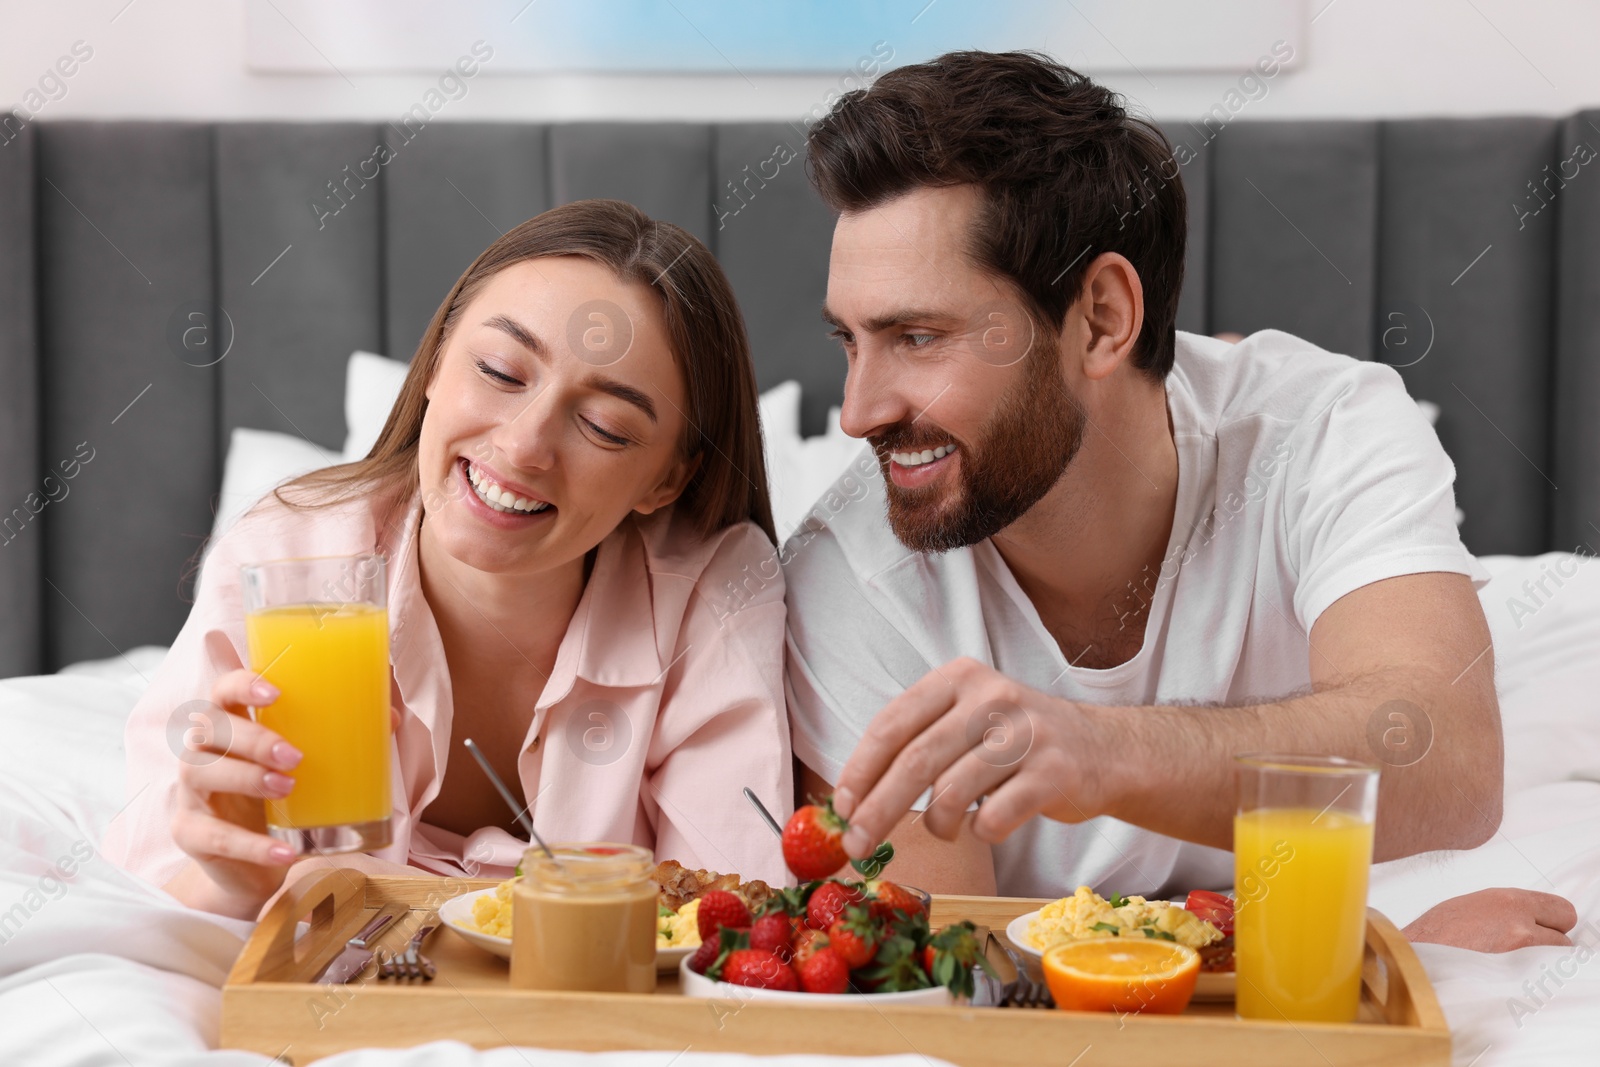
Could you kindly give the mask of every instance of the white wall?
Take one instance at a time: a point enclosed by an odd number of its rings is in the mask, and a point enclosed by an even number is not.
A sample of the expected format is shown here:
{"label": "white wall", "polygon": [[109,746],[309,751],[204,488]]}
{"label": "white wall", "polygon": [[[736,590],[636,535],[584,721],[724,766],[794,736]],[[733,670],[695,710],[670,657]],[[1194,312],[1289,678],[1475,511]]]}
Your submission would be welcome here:
{"label": "white wall", "polygon": [[[1241,117],[1561,114],[1600,103],[1600,2],[1578,0],[1306,0],[1303,39],[1291,42],[1298,59],[1241,110]],[[17,104],[79,40],[94,52],[65,82],[66,93],[39,109],[36,120],[79,118],[285,119],[389,119],[417,102],[435,80],[426,74],[254,74],[245,68],[245,0],[84,0],[56,3],[39,0],[0,0],[0,112]],[[497,75],[491,63],[439,116],[446,120],[680,119],[689,120],[796,119],[835,89],[840,76],[706,75]],[[1195,118],[1225,98],[1237,74],[1152,72],[1097,75],[1160,118]],[[1067,62],[1080,48],[1066,32],[1060,41],[1039,42]],[[946,4],[973,4],[979,0],[940,0]]]}

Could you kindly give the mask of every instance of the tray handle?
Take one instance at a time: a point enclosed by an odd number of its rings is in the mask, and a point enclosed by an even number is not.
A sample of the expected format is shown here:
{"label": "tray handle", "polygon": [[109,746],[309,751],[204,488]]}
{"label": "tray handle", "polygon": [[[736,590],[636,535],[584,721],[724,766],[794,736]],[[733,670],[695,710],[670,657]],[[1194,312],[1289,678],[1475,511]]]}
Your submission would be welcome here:
{"label": "tray handle", "polygon": [[[343,947],[343,939],[335,939],[331,934],[349,925],[352,932],[365,911],[367,880],[364,872],[333,867],[297,881],[276,900],[259,922],[256,936],[252,938],[229,975],[229,984],[250,983],[267,980],[308,981],[317,969],[318,955],[331,958],[334,949]],[[309,921],[310,929],[297,940],[296,931],[301,921]]]}
{"label": "tray handle", "polygon": [[1368,909],[1366,958],[1363,969],[1363,983],[1388,1024],[1448,1032],[1448,1024],[1427,975],[1410,943],[1392,921],[1375,909]]}

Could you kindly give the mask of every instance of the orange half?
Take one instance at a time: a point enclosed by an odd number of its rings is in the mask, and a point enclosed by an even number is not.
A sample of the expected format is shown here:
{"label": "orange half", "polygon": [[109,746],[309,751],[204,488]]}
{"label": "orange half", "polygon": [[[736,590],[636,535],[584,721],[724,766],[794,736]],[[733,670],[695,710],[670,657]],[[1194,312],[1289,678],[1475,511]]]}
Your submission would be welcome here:
{"label": "orange half", "polygon": [[1142,937],[1109,937],[1061,943],[1044,952],[1042,967],[1045,979],[1059,1009],[1132,1013],[1179,1014],[1186,1008],[1193,994],[1200,968],[1200,956],[1195,950],[1178,943]]}

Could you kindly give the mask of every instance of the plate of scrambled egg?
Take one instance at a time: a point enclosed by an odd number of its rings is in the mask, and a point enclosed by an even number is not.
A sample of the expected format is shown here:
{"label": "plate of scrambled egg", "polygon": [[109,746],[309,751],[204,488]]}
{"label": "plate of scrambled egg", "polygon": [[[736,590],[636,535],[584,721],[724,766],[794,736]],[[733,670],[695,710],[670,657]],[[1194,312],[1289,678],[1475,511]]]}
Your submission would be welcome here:
{"label": "plate of scrambled egg", "polygon": [[[1180,905],[1165,901],[1149,901],[1139,896],[1103,898],[1086,886],[1080,886],[1075,893],[1012,920],[1006,928],[1006,938],[1020,951],[1038,961],[1047,949],[1058,943],[1108,937],[1148,937],[1173,941],[1198,950],[1224,939],[1222,932]],[[1201,974],[1195,993],[1195,1000],[1232,1000],[1235,976],[1232,972]]]}
{"label": "plate of scrambled egg", "polygon": [[1072,896],[1062,898],[1038,910],[1019,917],[1008,924],[1007,937],[1013,944],[1035,956],[1041,957],[1046,949],[1058,943],[1110,936],[1142,936],[1174,941],[1196,950],[1222,939],[1223,933],[1181,906],[1164,901],[1148,901],[1141,896],[1104,898],[1086,886],[1080,886]]}
{"label": "plate of scrambled egg", "polygon": [[[466,940],[502,958],[510,958],[512,916],[511,887],[514,880],[508,880],[492,888],[465,893],[447,901],[438,909],[441,920]],[[658,907],[656,964],[658,972],[675,972],[681,959],[693,952],[701,944],[697,926],[698,898],[684,904],[675,911],[665,906]]]}

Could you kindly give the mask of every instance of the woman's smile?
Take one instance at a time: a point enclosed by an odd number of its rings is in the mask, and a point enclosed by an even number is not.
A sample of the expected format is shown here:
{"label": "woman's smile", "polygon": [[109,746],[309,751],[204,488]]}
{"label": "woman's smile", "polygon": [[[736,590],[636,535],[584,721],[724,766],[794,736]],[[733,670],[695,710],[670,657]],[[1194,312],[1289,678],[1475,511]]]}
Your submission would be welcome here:
{"label": "woman's smile", "polygon": [[455,472],[469,491],[461,495],[469,501],[468,507],[473,514],[490,521],[498,527],[512,526],[520,528],[531,522],[552,519],[558,510],[550,501],[522,486],[514,485],[481,464],[475,464],[464,457],[458,457]]}

